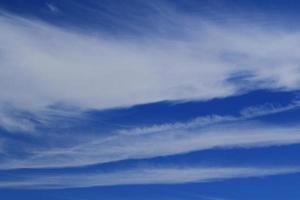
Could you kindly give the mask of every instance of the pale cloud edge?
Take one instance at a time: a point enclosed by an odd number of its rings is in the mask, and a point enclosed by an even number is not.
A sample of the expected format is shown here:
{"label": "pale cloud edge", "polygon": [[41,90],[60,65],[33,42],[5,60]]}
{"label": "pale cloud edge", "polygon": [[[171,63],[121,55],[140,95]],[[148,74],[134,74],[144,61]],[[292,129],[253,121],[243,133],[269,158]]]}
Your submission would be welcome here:
{"label": "pale cloud edge", "polygon": [[158,167],[138,168],[127,170],[108,172],[97,172],[82,174],[60,174],[54,175],[49,174],[31,175],[30,177],[22,176],[17,176],[12,180],[6,180],[4,179],[0,181],[0,188],[12,188],[35,189],[53,189],[76,188],[103,186],[130,185],[163,184],[174,184],[197,183],[220,181],[228,179],[260,177],[291,174],[300,172],[300,168],[290,167],[273,168],[267,167],[209,167],[201,167],[187,167],[183,168],[179,167]]}
{"label": "pale cloud edge", "polygon": [[[184,123],[166,124],[155,126],[122,130],[116,130],[111,133],[95,135],[86,134],[81,136],[77,135],[75,143],[69,143],[65,145],[46,147],[33,147],[27,144],[23,152],[29,155],[21,159],[17,159],[12,156],[8,159],[2,161],[0,169],[37,168],[51,168],[76,167],[114,162],[131,159],[143,159],[166,156],[182,154],[198,151],[213,149],[242,148],[256,148],[296,144],[300,143],[300,128],[296,125],[287,127],[283,126],[267,125],[255,120],[256,117],[287,111],[298,107],[297,103],[282,107],[276,107],[269,105],[245,108],[241,112],[241,117],[225,116],[206,116]],[[63,136],[59,136],[60,141],[64,138],[69,140],[69,135]],[[49,134],[49,138],[56,136]]]}

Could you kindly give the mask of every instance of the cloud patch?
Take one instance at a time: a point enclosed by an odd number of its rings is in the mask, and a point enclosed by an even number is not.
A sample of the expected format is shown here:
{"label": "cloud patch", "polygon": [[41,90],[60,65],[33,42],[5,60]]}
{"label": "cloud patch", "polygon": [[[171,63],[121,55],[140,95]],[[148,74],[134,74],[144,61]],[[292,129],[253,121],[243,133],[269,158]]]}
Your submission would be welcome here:
{"label": "cloud patch", "polygon": [[[253,87],[260,88],[286,89],[290,90],[299,89],[299,54],[299,43],[300,33],[277,27],[271,29],[250,23],[247,28],[240,24],[232,24],[224,26],[195,17],[188,17],[187,21],[175,23],[174,27],[184,33],[179,37],[174,37],[170,31],[170,37],[166,38],[158,34],[149,35],[145,37],[137,36],[127,37],[109,36],[101,33],[94,34],[56,27],[34,19],[27,19],[2,12],[0,19],[1,63],[0,87],[1,91],[0,106],[9,104],[14,107],[31,111],[39,110],[57,103],[75,106],[85,109],[100,109],[120,107],[165,100],[177,100],[206,99],[234,95],[245,87],[237,82],[229,81],[233,74],[246,72],[252,75],[247,77],[248,86],[254,83]],[[169,26],[163,26],[167,32]]]}
{"label": "cloud patch", "polygon": [[11,180],[0,180],[0,187],[3,188],[51,189],[74,188],[79,188],[101,186],[132,185],[161,184],[173,184],[196,183],[218,181],[229,179],[241,178],[258,177],[299,173],[300,169],[291,167],[281,168],[270,168],[248,167],[212,167],[208,168],[202,167],[195,167],[183,168],[177,167],[153,168],[140,168],[128,170],[109,172],[99,172],[83,174],[74,174],[70,175],[66,174],[53,175],[49,174],[31,175],[30,177],[22,176],[17,176]]}

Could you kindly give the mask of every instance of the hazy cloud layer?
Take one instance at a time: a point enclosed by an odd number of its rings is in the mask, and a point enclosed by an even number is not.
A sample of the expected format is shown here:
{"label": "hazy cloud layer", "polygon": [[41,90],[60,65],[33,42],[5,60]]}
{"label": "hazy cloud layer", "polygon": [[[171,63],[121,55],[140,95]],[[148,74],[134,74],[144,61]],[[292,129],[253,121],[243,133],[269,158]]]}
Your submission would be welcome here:
{"label": "hazy cloud layer", "polygon": [[[76,106],[83,108],[94,108],[99,109],[132,105],[163,100],[194,99],[203,99],[233,95],[241,89],[261,88],[299,89],[299,46],[300,33],[277,27],[269,28],[253,25],[231,24],[224,26],[195,17],[187,17],[186,21],[174,22],[174,28],[184,32],[179,36],[172,36],[171,31],[169,39],[156,34],[146,37],[135,36],[122,38],[115,36],[108,36],[100,33],[94,34],[89,34],[77,32],[52,26],[40,21],[13,16],[4,13],[0,17],[1,66],[0,85],[1,94],[0,103],[2,107],[7,105],[31,111],[38,110],[57,103]],[[162,26],[168,31],[169,26]]]}
{"label": "hazy cloud layer", "polygon": [[168,167],[164,168],[139,168],[128,170],[109,172],[99,172],[83,174],[71,174],[73,175],[63,174],[53,175],[49,174],[33,175],[29,177],[23,176],[17,176],[12,180],[0,180],[0,187],[9,188],[32,188],[37,189],[73,188],[100,186],[127,185],[140,184],[176,184],[217,181],[236,178],[256,177],[287,174],[298,173],[300,169],[291,167],[281,168],[234,167],[229,167],[225,168],[219,167],[212,167],[208,168],[202,167],[193,167],[187,168],[173,167]]}
{"label": "hazy cloud layer", "polygon": [[[64,188],[140,184],[174,184],[213,181],[233,178],[256,177],[300,172],[298,167],[225,167],[219,166],[209,167],[159,167],[154,165],[142,168],[125,169],[121,168],[115,171],[105,171],[97,170],[86,174],[69,171],[61,172],[66,167],[75,168],[92,165],[99,165],[133,159],[145,159],[176,155],[205,150],[236,148],[254,148],[296,144],[300,143],[300,127],[294,124],[288,126],[263,123],[256,118],[299,108],[297,99],[284,107],[267,104],[245,108],[234,115],[210,115],[198,117],[191,121],[144,126],[135,125],[131,128],[120,128],[106,132],[93,133],[82,129],[78,130],[71,125],[64,129],[57,122],[75,118],[81,120],[81,114],[90,109],[95,110],[125,107],[146,103],[168,100],[205,100],[217,97],[224,97],[262,88],[278,90],[300,90],[300,31],[277,26],[263,26],[253,21],[229,21],[223,24],[194,15],[192,16],[176,12],[172,9],[149,3],[154,9],[152,25],[146,28],[120,19],[123,25],[138,30],[139,34],[110,35],[99,30],[89,31],[67,27],[55,26],[34,18],[27,18],[0,11],[0,126],[1,130],[0,147],[0,172],[6,175],[0,181],[0,188]],[[64,12],[62,7],[50,3],[45,5],[48,11],[54,15]],[[55,173],[38,173],[49,168]],[[8,133],[28,133],[21,135],[13,135]],[[28,173],[20,174],[25,167]]]}
{"label": "hazy cloud layer", "polygon": [[[11,155],[9,159],[3,160],[0,168],[5,169],[28,168],[47,168],[74,167],[106,163],[123,160],[132,159],[141,159],[181,154],[197,151],[212,149],[241,148],[253,148],[295,144],[300,143],[300,131],[299,127],[294,125],[289,127],[269,125],[263,124],[258,121],[247,122],[247,120],[257,117],[289,110],[298,106],[292,104],[285,107],[262,106],[245,108],[241,113],[241,117],[225,116],[204,116],[185,123],[166,124],[148,127],[120,130],[116,130],[111,133],[103,134],[92,134],[76,135],[76,140],[72,139],[74,134],[67,134],[57,137],[54,133],[47,136],[50,139],[55,137],[59,140],[53,140],[51,145],[42,144],[36,145],[25,144],[22,150],[24,155],[21,159]],[[65,143],[60,142],[65,140]]]}

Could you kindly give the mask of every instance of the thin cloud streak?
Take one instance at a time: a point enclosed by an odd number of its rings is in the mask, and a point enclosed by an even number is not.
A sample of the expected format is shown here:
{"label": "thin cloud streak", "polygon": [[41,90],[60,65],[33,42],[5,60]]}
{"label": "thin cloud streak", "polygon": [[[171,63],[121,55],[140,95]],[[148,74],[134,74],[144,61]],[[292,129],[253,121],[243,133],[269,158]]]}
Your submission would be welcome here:
{"label": "thin cloud streak", "polygon": [[[235,156],[228,159],[216,155],[213,150],[243,149],[264,148],[286,145],[300,144],[300,126],[296,124],[297,118],[286,126],[285,122],[275,124],[276,120],[283,116],[294,116],[293,112],[268,118],[260,117],[299,109],[300,102],[295,95],[300,88],[300,29],[288,29],[274,25],[263,25],[250,20],[225,20],[222,24],[209,17],[185,14],[166,4],[152,2],[144,4],[149,6],[146,19],[138,17],[135,12],[129,12],[127,18],[109,5],[105,11],[110,22],[107,27],[112,27],[118,24],[122,25],[118,33],[112,31],[109,36],[107,28],[81,30],[79,18],[74,19],[79,27],[61,26],[47,23],[41,19],[18,16],[0,10],[0,189],[56,189],[132,185],[202,183],[232,179],[281,175],[300,173],[300,166],[277,166],[277,156],[264,160],[265,156],[253,157],[258,152],[243,155],[246,151],[234,151]],[[189,121],[144,126],[138,122],[151,123],[144,115],[141,120],[133,121],[139,117],[124,120],[125,115],[107,109],[123,109],[130,112],[130,106],[167,100],[174,101],[207,100],[232,96],[258,89],[293,91],[293,95],[282,98],[282,93],[275,97],[276,102],[282,102],[282,106],[267,103],[233,111],[231,115],[221,115],[213,114],[199,117]],[[81,3],[55,4],[49,2],[43,4],[44,13],[57,19],[68,15],[68,9],[74,13],[89,13],[82,17],[86,22],[91,15],[95,21],[100,20],[105,13],[98,13],[102,3],[85,5]],[[226,102],[237,102],[235,108],[257,102],[243,98],[240,102],[238,98],[233,101],[223,101],[217,106],[226,106]],[[274,163],[263,167],[255,164],[247,167],[238,160]],[[156,114],[163,114],[156,122],[162,123],[171,112],[159,110]],[[194,155],[175,156],[199,151],[200,159],[195,159]],[[276,153],[273,148],[261,151],[265,155]],[[171,119],[183,120],[186,116],[179,113]],[[139,113],[134,110],[128,116],[149,112],[148,108]],[[237,166],[218,165],[216,163],[233,163],[237,163]],[[77,9],[87,12],[78,12],[71,7],[77,5]],[[298,148],[287,148],[294,152],[298,152]],[[292,154],[284,160],[294,159]],[[173,156],[165,159],[149,159]],[[287,154],[280,151],[279,156]],[[127,3],[121,9],[126,10]],[[220,162],[206,163],[212,160]],[[227,109],[218,113],[226,113]],[[124,126],[116,124],[124,122]]]}
{"label": "thin cloud streak", "polygon": [[18,132],[16,131],[22,132],[27,134],[33,132],[34,130],[34,123],[30,122],[28,119],[24,118],[23,119],[21,118],[15,117],[5,113],[6,114],[0,112],[0,128],[4,128],[7,131],[11,133]]}
{"label": "thin cloud streak", "polygon": [[159,132],[171,130],[188,129],[204,127],[212,126],[221,124],[226,123],[231,123],[240,122],[257,118],[257,117],[261,117],[274,114],[288,111],[299,108],[300,104],[296,99],[295,101],[285,106],[281,106],[270,104],[262,104],[264,105],[246,107],[240,111],[238,116],[226,115],[223,116],[219,115],[211,115],[198,117],[188,122],[182,123],[179,122],[170,124],[154,125],[149,127],[139,128],[135,128],[128,130],[123,130],[117,131],[121,134],[125,134],[131,135],[136,134],[140,135],[141,134],[150,134],[154,132]]}
{"label": "thin cloud streak", "polygon": [[300,129],[297,127],[275,127],[265,126],[255,123],[242,123],[239,121],[236,123],[203,128],[189,125],[179,128],[178,125],[170,126],[161,126],[161,131],[159,127],[139,130],[135,129],[133,134],[128,133],[124,135],[124,130],[121,134],[102,136],[95,136],[88,138],[83,138],[77,143],[66,146],[56,147],[49,147],[42,149],[35,150],[34,148],[24,149],[24,153],[29,154],[21,159],[17,159],[12,156],[7,160],[3,161],[0,167],[2,169],[35,168],[49,168],[74,167],[106,163],[130,159],[141,159],[182,154],[197,151],[212,149],[243,148],[255,148],[295,144],[300,143]]}
{"label": "thin cloud streak", "polygon": [[[266,126],[252,120],[258,117],[278,113],[299,108],[299,103],[296,101],[286,106],[275,106],[271,104],[266,104],[258,106],[253,106],[242,109],[239,116],[220,116],[216,115],[199,117],[189,122],[183,123],[166,124],[147,127],[121,130],[116,130],[111,133],[95,135],[85,134],[85,137],[81,136],[76,136],[76,141],[60,146],[53,145],[49,147],[45,146],[43,147],[37,146],[30,147],[29,144],[24,144],[23,147],[17,144],[24,154],[22,160],[15,158],[13,154],[7,159],[2,161],[0,169],[35,168],[49,168],[72,167],[106,163],[130,159],[141,159],[181,154],[197,151],[219,148],[252,148],[295,144],[300,142],[300,130],[297,126],[287,127],[280,127]],[[13,147],[15,142],[3,140],[2,148],[5,153],[6,142]],[[59,136],[59,140],[70,140],[71,135]],[[46,137],[55,137],[55,132]],[[248,120],[254,121],[249,124]],[[43,143],[39,145],[43,146]]]}
{"label": "thin cloud streak", "polygon": [[163,184],[173,184],[196,183],[218,181],[229,179],[242,178],[259,177],[290,174],[300,172],[300,168],[295,167],[277,168],[246,167],[193,167],[187,168],[173,167],[168,167],[164,168],[139,168],[128,170],[109,172],[98,172],[82,174],[59,174],[57,175],[45,174],[25,176],[15,176],[15,178],[10,180],[0,180],[0,188],[11,188],[34,189],[52,189],[75,188],[102,186],[130,185]]}

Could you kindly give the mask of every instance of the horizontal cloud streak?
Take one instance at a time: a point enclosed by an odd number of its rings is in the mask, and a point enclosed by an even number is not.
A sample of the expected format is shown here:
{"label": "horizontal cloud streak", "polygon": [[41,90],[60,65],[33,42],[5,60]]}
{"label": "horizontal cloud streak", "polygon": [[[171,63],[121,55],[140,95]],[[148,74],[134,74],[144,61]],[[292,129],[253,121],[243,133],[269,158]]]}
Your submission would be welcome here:
{"label": "horizontal cloud streak", "polygon": [[[74,105],[85,109],[92,108],[100,109],[133,105],[137,104],[164,100],[193,99],[205,99],[232,95],[247,87],[291,89],[299,89],[299,45],[300,33],[276,27],[270,29],[252,25],[247,25],[246,32],[242,24],[233,24],[222,26],[211,21],[205,21],[195,16],[166,16],[169,20],[183,18],[174,23],[174,28],[184,32],[179,36],[172,36],[169,26],[160,26],[170,32],[170,37],[166,38],[156,34],[143,37],[120,38],[101,34],[88,34],[60,28],[49,25],[40,21],[13,16],[3,12],[0,16],[1,67],[0,84],[1,95],[0,100],[0,106],[10,105],[17,108],[32,111],[39,110],[56,103],[63,103],[67,105]],[[247,84],[232,80],[232,75],[247,73],[243,78]],[[168,14],[173,15],[174,11]]]}
{"label": "horizontal cloud streak", "polygon": [[274,114],[288,111],[296,109],[299,107],[299,103],[300,102],[296,101],[286,106],[278,106],[270,104],[264,104],[259,106],[255,106],[247,107],[241,110],[237,116],[227,115],[223,116],[219,115],[211,115],[198,117],[188,122],[184,123],[177,122],[179,123],[158,125],[154,125],[150,127],[139,128],[127,130],[120,130],[119,133],[132,135],[135,134],[146,134],[165,131],[171,130],[186,129],[197,128],[216,125],[224,123],[232,123],[244,121],[253,119]]}
{"label": "horizontal cloud streak", "polygon": [[[106,163],[123,160],[132,159],[141,159],[181,154],[197,151],[219,148],[250,148],[295,144],[300,142],[300,130],[297,126],[285,127],[281,127],[267,126],[254,121],[249,124],[248,120],[252,120],[259,117],[291,110],[297,109],[299,105],[297,101],[285,106],[275,106],[271,104],[264,104],[260,106],[254,106],[242,109],[239,116],[221,116],[217,115],[205,116],[200,117],[188,122],[184,123],[165,124],[140,128],[127,129],[123,130],[116,130],[111,133],[95,135],[87,133],[81,136],[77,135],[76,140],[72,139],[70,134],[59,136],[59,140],[70,141],[61,145],[54,145],[61,142],[53,140],[52,145],[40,146],[30,146],[30,144],[19,145],[10,140],[6,141],[3,137],[2,151],[5,152],[5,147],[17,145],[24,155],[21,159],[15,158],[14,155],[7,152],[10,157],[3,160],[1,164],[0,169],[33,168],[42,168],[73,167]],[[53,133],[43,136],[49,139],[57,136]],[[66,116],[70,115],[66,112]]]}
{"label": "horizontal cloud streak", "polygon": [[204,167],[192,167],[188,168],[172,167],[167,168],[140,168],[128,170],[109,172],[99,172],[83,174],[63,174],[53,175],[49,174],[31,175],[30,177],[22,176],[16,176],[11,180],[0,180],[0,187],[5,188],[52,189],[63,188],[78,188],[85,187],[104,186],[127,185],[152,184],[172,184],[193,183],[217,181],[228,179],[266,176],[277,175],[281,175],[295,173],[300,173],[300,168],[286,167],[288,168],[270,168],[248,167],[212,167],[208,168]]}
{"label": "horizontal cloud streak", "polygon": [[22,160],[11,157],[10,159],[2,162],[0,168],[5,169],[28,168],[44,168],[73,167],[106,163],[123,160],[132,159],[141,159],[181,154],[197,151],[219,148],[252,148],[285,145],[300,143],[300,129],[296,127],[284,128],[286,127],[277,127],[263,126],[255,123],[245,124],[238,122],[235,124],[222,125],[204,128],[198,127],[194,124],[192,127],[190,124],[186,126],[170,125],[152,128],[136,129],[132,133],[123,131],[119,134],[103,136],[84,137],[77,143],[59,147],[54,146],[36,150],[34,148],[24,149],[24,153],[29,155],[22,157]]}
{"label": "horizontal cloud streak", "polygon": [[[288,29],[274,25],[263,25],[250,20],[227,20],[225,24],[204,15],[183,13],[168,4],[147,3],[145,18],[139,18],[134,11],[127,15],[127,5],[121,6],[126,12],[119,12],[110,6],[97,16],[102,4],[78,3],[76,9],[71,9],[76,3],[60,4],[42,3],[46,13],[63,18],[67,6],[73,14],[78,14],[77,9],[90,11],[95,21],[106,15],[111,27],[121,24],[119,29],[111,32],[104,22],[102,27],[82,30],[85,25],[81,26],[78,17],[74,18],[78,27],[60,26],[45,22],[47,17],[38,19],[14,15],[0,10],[0,188],[52,189],[141,184],[178,184],[216,181],[235,178],[256,177],[295,173],[300,173],[300,166],[277,167],[279,162],[287,161],[295,164],[293,152],[299,151],[299,145],[279,149],[273,148],[248,151],[244,149],[274,147],[283,145],[300,144],[300,128],[297,117],[291,121],[289,117],[298,116],[300,103],[297,90],[300,90],[300,29]],[[271,163],[265,167],[254,165],[246,168],[244,161]],[[175,107],[171,103],[198,100],[206,102],[188,103]],[[235,155],[228,159],[221,155],[224,151]],[[253,90],[260,90],[249,94],[236,96]],[[235,167],[228,167],[227,163],[236,163]],[[278,158],[287,153],[291,155],[286,158]],[[225,151],[231,148],[238,149],[233,151]],[[287,116],[287,120],[277,122]]]}

